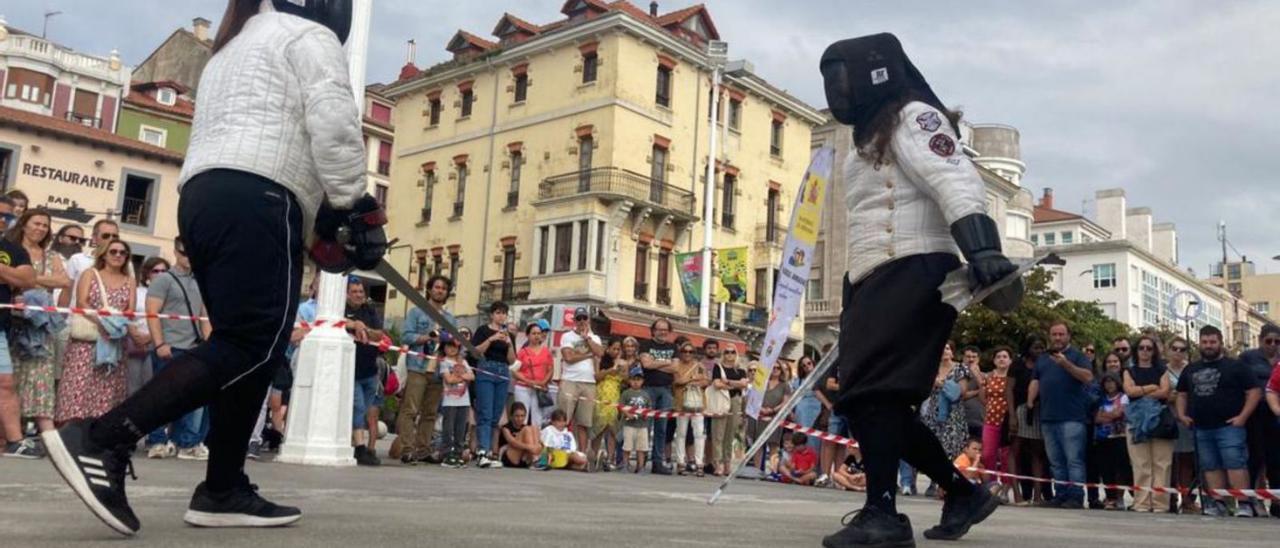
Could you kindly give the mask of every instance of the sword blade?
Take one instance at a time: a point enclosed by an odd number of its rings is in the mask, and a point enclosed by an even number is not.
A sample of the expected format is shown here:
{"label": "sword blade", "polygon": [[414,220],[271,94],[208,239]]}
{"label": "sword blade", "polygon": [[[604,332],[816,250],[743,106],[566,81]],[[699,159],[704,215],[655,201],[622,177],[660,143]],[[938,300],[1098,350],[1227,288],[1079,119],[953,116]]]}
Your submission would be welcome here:
{"label": "sword blade", "polygon": [[484,356],[475,348],[470,340],[462,337],[456,325],[451,321],[423,295],[389,263],[384,259],[378,263],[374,269],[389,284],[397,290],[418,308],[422,310],[441,328],[454,337],[469,354],[478,359]]}

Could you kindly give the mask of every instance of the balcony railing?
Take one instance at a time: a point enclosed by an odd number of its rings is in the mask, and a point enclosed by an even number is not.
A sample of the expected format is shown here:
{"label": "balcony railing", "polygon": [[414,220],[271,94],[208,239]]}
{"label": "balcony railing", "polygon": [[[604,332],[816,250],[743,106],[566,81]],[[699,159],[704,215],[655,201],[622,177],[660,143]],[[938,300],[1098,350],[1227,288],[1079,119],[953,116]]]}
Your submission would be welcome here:
{"label": "balcony railing", "polygon": [[539,186],[539,199],[543,200],[581,195],[612,195],[649,203],[691,217],[695,216],[695,200],[692,192],[632,171],[613,167],[601,167],[549,177],[544,180]]}
{"label": "balcony railing", "polygon": [[514,208],[518,206],[519,202],[519,191],[517,190],[507,192],[507,208]]}
{"label": "balcony railing", "polygon": [[766,246],[781,247],[785,241],[787,233],[787,228],[779,225],[775,225],[771,227],[767,224],[757,224],[754,242],[760,246]]}
{"label": "balcony railing", "polygon": [[838,311],[832,300],[809,300],[805,302],[805,310],[807,315],[827,315]]}
{"label": "balcony railing", "polygon": [[391,164],[390,161],[378,161],[377,172],[380,175],[389,176]]}
{"label": "balcony railing", "polygon": [[656,303],[660,305],[667,306],[671,306],[671,287],[658,287],[657,290]]}
{"label": "balcony railing", "polygon": [[78,114],[73,112],[67,112],[65,116],[67,120],[80,124],[86,127],[97,128],[101,128],[101,118]]}
{"label": "balcony railing", "polygon": [[649,286],[647,282],[639,282],[634,284],[634,292],[633,296],[636,300],[646,302],[649,300],[648,293],[648,288]]}
{"label": "balcony railing", "polygon": [[[750,327],[762,329],[766,329],[769,315],[767,309],[758,307],[754,305],[745,303],[728,303],[725,308],[725,323],[743,327]],[[709,316],[713,324],[718,325],[720,320],[720,303],[712,303]],[[696,321],[701,313],[698,307],[689,307],[687,313],[690,319]]]}
{"label": "balcony railing", "polygon": [[147,226],[149,204],[147,200],[135,198],[126,197],[123,202],[123,206],[121,216],[122,222],[137,226]]}
{"label": "balcony railing", "polygon": [[82,73],[89,73],[119,84],[129,75],[112,66],[112,60],[82,54],[56,45],[39,37],[11,34],[8,39],[0,42],[0,56],[15,54],[47,60],[64,69]]}
{"label": "balcony railing", "polygon": [[458,218],[462,217],[464,210],[464,202],[454,202],[452,209],[452,218]]}
{"label": "balcony railing", "polygon": [[500,300],[509,304],[527,301],[531,290],[531,282],[529,277],[484,281],[480,293],[479,306],[485,309],[494,302]]}

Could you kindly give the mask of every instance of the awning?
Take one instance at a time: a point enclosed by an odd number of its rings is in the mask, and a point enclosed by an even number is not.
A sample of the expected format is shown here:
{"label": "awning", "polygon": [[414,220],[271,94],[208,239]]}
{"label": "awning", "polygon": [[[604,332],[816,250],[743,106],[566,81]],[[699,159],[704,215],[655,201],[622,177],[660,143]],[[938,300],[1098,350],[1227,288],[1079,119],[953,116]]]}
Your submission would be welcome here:
{"label": "awning", "polygon": [[[659,316],[615,309],[606,309],[602,308],[597,311],[607,322],[607,334],[617,338],[632,336],[639,340],[647,340],[651,338],[650,326]],[[742,356],[747,352],[747,343],[735,334],[701,327],[690,323],[664,318],[671,322],[676,337],[683,336],[700,348],[703,342],[709,338],[719,342],[722,349],[729,344],[733,344]]]}

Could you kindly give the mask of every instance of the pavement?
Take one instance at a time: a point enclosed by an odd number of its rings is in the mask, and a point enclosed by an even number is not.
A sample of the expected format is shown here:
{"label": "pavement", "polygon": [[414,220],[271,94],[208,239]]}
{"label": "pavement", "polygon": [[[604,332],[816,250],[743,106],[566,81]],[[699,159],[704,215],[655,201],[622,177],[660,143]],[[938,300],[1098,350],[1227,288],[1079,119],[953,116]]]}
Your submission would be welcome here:
{"label": "pavement", "polygon": [[[743,480],[736,481],[715,507],[705,503],[718,484],[714,478],[666,477],[621,472],[590,474],[562,471],[447,469],[437,466],[406,467],[385,458],[380,468],[323,468],[250,461],[246,470],[269,500],[301,507],[305,517],[294,527],[278,529],[196,529],[180,521],[194,485],[203,479],[204,463],[173,460],[146,460],[140,451],[134,463],[140,480],[129,483],[128,495],[144,526],[132,540],[113,533],[87,512],[46,460],[0,459],[0,547],[126,546],[315,547],[325,546],[562,547],[769,546],[820,546],[822,536],[838,529],[843,514],[862,505],[862,494]],[[912,518],[919,546],[1034,546],[1271,547],[1280,546],[1280,519],[1248,519],[1003,507],[957,544],[924,540],[922,531],[937,522],[941,503],[919,497],[902,497],[898,508]]]}

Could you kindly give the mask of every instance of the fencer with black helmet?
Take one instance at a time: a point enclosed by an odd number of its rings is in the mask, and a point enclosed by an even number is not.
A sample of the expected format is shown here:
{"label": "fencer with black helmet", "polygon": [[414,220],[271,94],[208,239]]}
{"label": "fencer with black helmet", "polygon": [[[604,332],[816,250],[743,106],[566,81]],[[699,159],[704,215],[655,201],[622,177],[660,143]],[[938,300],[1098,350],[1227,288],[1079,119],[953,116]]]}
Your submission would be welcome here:
{"label": "fencer with black helmet", "polygon": [[[871,121],[886,107],[895,103],[901,104],[903,99],[921,101],[945,113],[946,108],[904,52],[898,39],[890,32],[837,41],[824,50],[820,63],[820,69],[824,79],[824,89],[827,101],[833,115],[840,122],[858,128],[868,128]],[[862,132],[861,138],[871,138],[870,132]],[[952,125],[955,135],[959,138],[959,129]],[[858,141],[859,147],[866,143]]]}
{"label": "fencer with black helmet", "polygon": [[353,14],[353,0],[272,0],[272,5],[276,11],[301,17],[318,23],[332,30],[336,35],[340,43],[345,43],[350,33]]}

